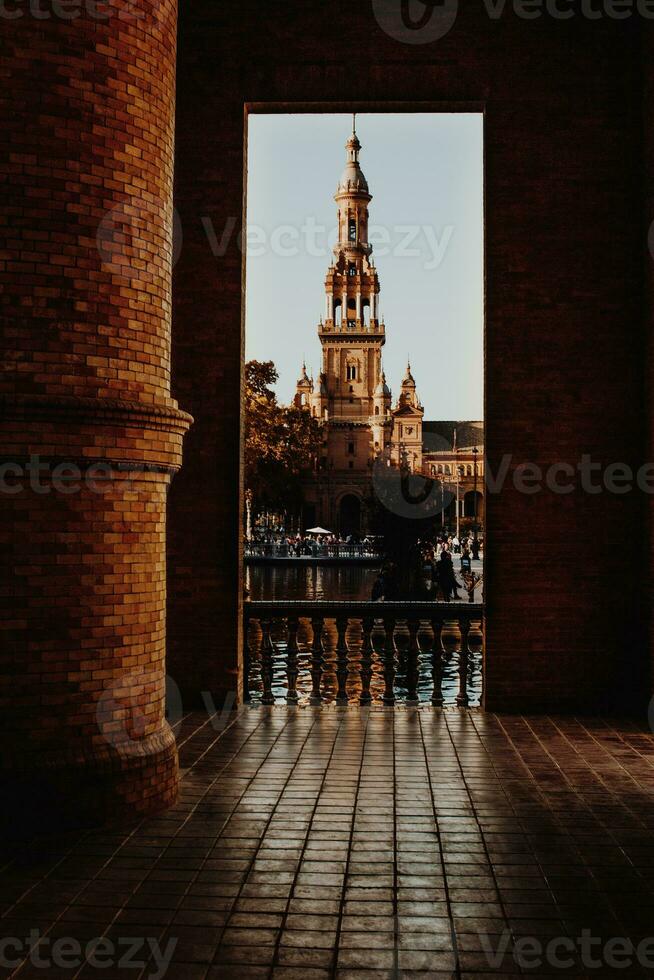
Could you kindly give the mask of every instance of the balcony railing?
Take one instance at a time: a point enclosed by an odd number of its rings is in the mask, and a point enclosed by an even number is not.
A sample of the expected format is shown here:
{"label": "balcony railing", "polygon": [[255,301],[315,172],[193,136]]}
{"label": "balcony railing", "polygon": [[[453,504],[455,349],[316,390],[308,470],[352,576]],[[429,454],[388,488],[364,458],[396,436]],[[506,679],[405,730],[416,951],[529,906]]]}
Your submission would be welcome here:
{"label": "balcony railing", "polygon": [[425,702],[437,706],[452,703],[464,708],[481,702],[483,655],[483,608],[481,604],[428,602],[302,601],[246,601],[244,615],[246,674],[249,699],[269,706],[281,701],[293,705],[303,701],[315,706],[325,702],[393,705],[400,701],[412,706]]}

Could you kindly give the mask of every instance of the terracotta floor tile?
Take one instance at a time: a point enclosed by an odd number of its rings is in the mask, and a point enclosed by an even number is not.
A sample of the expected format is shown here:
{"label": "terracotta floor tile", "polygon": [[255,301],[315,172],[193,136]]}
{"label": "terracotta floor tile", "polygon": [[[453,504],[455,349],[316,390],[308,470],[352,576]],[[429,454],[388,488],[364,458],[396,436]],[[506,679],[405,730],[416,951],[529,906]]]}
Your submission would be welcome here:
{"label": "terracotta floor tile", "polygon": [[[413,708],[244,708],[220,736],[207,732],[201,715],[185,718],[181,757],[184,774],[179,802],[167,812],[128,828],[79,832],[64,839],[39,842],[29,851],[8,854],[0,883],[0,924],[3,936],[26,935],[36,926],[47,939],[141,936],[163,943],[177,939],[169,974],[180,980],[337,977],[345,980],[451,976],[456,970],[459,980],[520,975],[510,934],[545,943],[552,937],[578,937],[588,928],[601,937],[649,938],[654,920],[654,735],[635,726],[598,719],[504,716],[426,706]],[[18,977],[40,976],[44,971],[27,961]],[[88,963],[78,971],[81,980],[97,974]],[[504,951],[494,963],[488,957],[505,939]],[[623,976],[647,975],[634,964]],[[584,976],[576,966],[565,975]],[[525,974],[547,976],[546,968]]]}

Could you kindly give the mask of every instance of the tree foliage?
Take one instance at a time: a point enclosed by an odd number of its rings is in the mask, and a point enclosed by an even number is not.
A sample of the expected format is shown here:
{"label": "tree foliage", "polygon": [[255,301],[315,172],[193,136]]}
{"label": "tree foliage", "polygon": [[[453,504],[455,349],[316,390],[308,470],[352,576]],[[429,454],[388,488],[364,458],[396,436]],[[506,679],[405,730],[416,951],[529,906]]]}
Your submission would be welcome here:
{"label": "tree foliage", "polygon": [[247,361],[245,372],[245,488],[251,492],[255,514],[265,509],[298,513],[302,503],[301,475],[311,468],[319,451],[321,438],[319,423],[307,410],[279,404],[272,388],[279,377],[273,361]]}

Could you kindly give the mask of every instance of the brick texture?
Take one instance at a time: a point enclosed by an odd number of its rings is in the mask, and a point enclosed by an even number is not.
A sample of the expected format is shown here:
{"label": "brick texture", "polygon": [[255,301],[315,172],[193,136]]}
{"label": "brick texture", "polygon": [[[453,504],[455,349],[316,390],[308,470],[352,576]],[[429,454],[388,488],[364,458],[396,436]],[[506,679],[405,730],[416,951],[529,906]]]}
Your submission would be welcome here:
{"label": "brick texture", "polygon": [[[617,461],[639,466],[645,445],[642,313],[643,271],[640,47],[636,21],[520,19],[509,10],[493,21],[481,4],[463,4],[448,35],[429,45],[402,44],[388,36],[376,23],[371,5],[282,3],[262,15],[261,4],[247,0],[234,9],[202,0],[181,10],[177,118],[176,202],[184,229],[184,249],[176,270],[173,324],[173,392],[196,418],[183,471],[171,494],[170,573],[170,670],[190,691],[237,689],[239,629],[239,416],[242,361],[242,259],[236,242],[243,190],[244,104],[276,102],[289,109],[309,103],[341,109],[443,103],[444,108],[482,102],[486,115],[486,440],[489,468],[495,474],[504,453],[545,467],[560,461],[576,465],[585,453],[604,466]],[[643,499],[637,494],[522,495],[513,488],[510,476],[502,493],[488,496],[486,701],[492,709],[533,709],[631,701],[645,692],[642,542],[646,537]],[[235,230],[223,255],[213,255],[201,219],[210,218],[219,239],[230,218]]]}
{"label": "brick texture", "polygon": [[0,586],[0,718],[3,774],[28,811],[39,800],[68,817],[88,819],[148,811],[172,802],[177,790],[177,758],[174,740],[165,720],[165,577],[166,496],[171,477],[180,465],[182,437],[190,421],[170,396],[170,341],[174,76],[177,10],[173,0],[129,4],[116,0],[96,18],[87,6],[77,19],[65,20],[51,7],[40,20],[26,12],[7,29],[0,111],[10,152],[1,163],[3,186],[8,190],[0,269],[1,282],[0,463],[5,464],[0,505],[0,548],[4,572]]}
{"label": "brick texture", "polygon": [[[654,383],[654,152],[654,72],[652,59],[654,55],[654,32],[650,31],[643,37],[641,54],[643,67],[643,149],[644,208],[641,217],[643,238],[648,247],[644,250],[643,261],[645,285],[645,301],[643,305],[647,392],[645,401],[646,417],[648,421],[646,436],[646,453],[648,459],[654,459],[654,401],[652,394]],[[643,686],[654,696],[654,617],[652,613],[654,602],[654,505],[651,498],[645,512],[647,532],[642,538],[641,567],[649,570],[650,574],[645,584],[647,589],[642,605],[642,614],[647,620],[648,643],[650,655],[648,684]]]}

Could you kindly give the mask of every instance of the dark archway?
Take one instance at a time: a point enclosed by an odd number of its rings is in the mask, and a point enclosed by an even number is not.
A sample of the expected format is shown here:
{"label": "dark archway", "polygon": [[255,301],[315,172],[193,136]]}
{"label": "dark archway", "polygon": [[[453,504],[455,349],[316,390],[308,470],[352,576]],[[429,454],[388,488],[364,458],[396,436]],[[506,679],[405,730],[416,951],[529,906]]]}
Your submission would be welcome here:
{"label": "dark archway", "polygon": [[361,529],[361,502],[358,497],[352,494],[347,494],[341,499],[339,507],[339,530],[341,534],[345,536],[349,534],[359,534]]}

